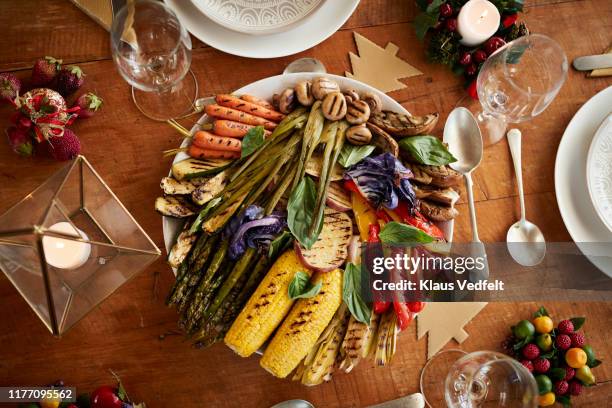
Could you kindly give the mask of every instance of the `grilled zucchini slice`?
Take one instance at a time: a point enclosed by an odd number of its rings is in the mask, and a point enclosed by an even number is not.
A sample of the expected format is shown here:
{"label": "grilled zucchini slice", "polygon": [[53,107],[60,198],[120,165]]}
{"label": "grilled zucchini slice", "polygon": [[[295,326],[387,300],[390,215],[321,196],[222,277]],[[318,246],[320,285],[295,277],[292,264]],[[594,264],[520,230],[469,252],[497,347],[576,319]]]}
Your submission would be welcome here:
{"label": "grilled zucchini slice", "polygon": [[218,173],[226,168],[230,165],[231,161],[226,160],[214,159],[199,160],[199,159],[190,158],[173,164],[172,169],[172,173],[175,179],[181,181],[201,177],[213,175]]}
{"label": "grilled zucchini slice", "polygon": [[155,208],[161,215],[177,218],[185,218],[191,216],[195,214],[195,209],[191,203],[183,197],[179,196],[166,196],[164,197],[158,197],[155,202]]}

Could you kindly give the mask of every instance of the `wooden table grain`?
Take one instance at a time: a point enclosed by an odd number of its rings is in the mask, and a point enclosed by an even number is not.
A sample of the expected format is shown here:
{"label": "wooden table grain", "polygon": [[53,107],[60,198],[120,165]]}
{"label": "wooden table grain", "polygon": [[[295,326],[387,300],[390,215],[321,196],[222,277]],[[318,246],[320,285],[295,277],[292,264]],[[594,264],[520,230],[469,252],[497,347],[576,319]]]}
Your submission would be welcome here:
{"label": "wooden table grain", "polygon": [[[3,275],[0,280],[0,386],[46,384],[60,378],[84,392],[111,381],[109,368],[121,377],[133,399],[146,401],[149,407],[267,407],[284,399],[305,398],[319,407],[362,407],[418,391],[418,373],[425,362],[426,340],[417,341],[414,324],[401,335],[395,360],[388,368],[375,368],[369,360],[361,363],[350,375],[336,374],[331,382],[311,389],[287,380],[276,380],[259,367],[257,358],[242,359],[220,344],[206,350],[196,350],[179,335],[172,334],[176,329],[176,312],[164,306],[163,299],[174,278],[162,258],[114,294],[61,339],[52,337]],[[33,61],[48,54],[82,66],[87,75],[85,88],[99,92],[107,104],[96,117],[76,123],[73,128],[83,143],[83,153],[161,249],[163,243],[160,218],[153,209],[153,200],[159,193],[159,179],[167,173],[170,161],[162,158],[161,151],[178,146],[179,136],[168,126],[145,119],[132,104],[128,87],[115,70],[110,55],[108,33],[66,0],[1,0],[0,9],[0,71],[9,71],[27,79]],[[411,24],[417,10],[411,0],[362,0],[354,15],[336,34],[317,46],[298,55],[268,60],[254,60],[227,55],[194,39],[193,68],[204,94],[230,91],[256,80],[280,73],[288,62],[305,55],[321,59],[332,73],[341,74],[350,69],[348,51],[355,52],[353,30],[383,46],[390,40],[400,47],[399,55],[426,74],[404,80],[407,88],[389,94],[413,113],[438,111],[444,118],[463,94],[461,80],[439,66],[428,64]],[[578,108],[597,92],[612,84],[611,78],[590,79],[572,70],[561,92],[545,113],[519,127],[523,132],[523,172],[525,180],[527,210],[549,241],[567,241],[571,239],[563,224],[555,198],[553,172],[556,151],[564,129]],[[577,56],[604,52],[612,38],[612,3],[608,0],[528,0],[523,18],[534,32],[548,34],[561,43],[571,61]],[[518,216],[518,199],[507,144],[502,142],[486,150],[482,164],[474,176],[481,237],[486,242],[503,241],[508,227]],[[612,348],[607,337],[612,330],[612,303],[577,302],[571,303],[552,302],[545,305],[556,318],[587,316],[586,334],[604,364],[595,371],[600,383],[575,400],[575,407],[612,407]],[[6,144],[0,142],[0,213],[41,183],[63,165],[46,158],[24,159],[15,156]],[[490,303],[466,328],[470,336],[460,347],[465,350],[498,349],[511,323],[531,315],[538,303]],[[469,240],[469,224],[466,205],[462,200],[455,232],[457,241]],[[0,127],[7,127],[10,107],[0,107]],[[441,133],[443,120],[435,131]]]}

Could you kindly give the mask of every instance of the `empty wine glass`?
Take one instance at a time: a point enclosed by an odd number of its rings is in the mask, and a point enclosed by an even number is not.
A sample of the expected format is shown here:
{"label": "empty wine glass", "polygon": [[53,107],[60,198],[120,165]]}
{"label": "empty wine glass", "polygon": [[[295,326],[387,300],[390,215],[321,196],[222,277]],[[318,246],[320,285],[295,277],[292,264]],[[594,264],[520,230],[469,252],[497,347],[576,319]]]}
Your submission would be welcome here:
{"label": "empty wine glass", "polygon": [[190,69],[192,46],[190,36],[171,9],[161,2],[150,0],[134,0],[127,3],[114,18],[111,30],[111,45],[114,62],[123,78],[132,86],[132,96],[137,107],[148,117],[155,120],[164,120],[179,117],[191,111],[198,92],[197,80]]}
{"label": "empty wine glass", "polygon": [[538,406],[538,388],[533,376],[522,364],[506,355],[490,351],[479,351],[468,354],[460,350],[447,350],[439,353],[427,362],[421,373],[421,391],[429,407],[468,408],[489,407],[508,408],[512,407],[521,408],[534,408]]}
{"label": "empty wine glass", "polygon": [[507,123],[519,123],[529,120],[543,112],[557,95],[567,76],[568,66],[567,57],[559,44],[549,37],[539,34],[531,34],[519,38],[505,45],[490,56],[484,63],[477,77],[477,91],[480,104],[471,104],[470,108],[479,122],[485,143],[489,145],[498,142],[506,134]]}

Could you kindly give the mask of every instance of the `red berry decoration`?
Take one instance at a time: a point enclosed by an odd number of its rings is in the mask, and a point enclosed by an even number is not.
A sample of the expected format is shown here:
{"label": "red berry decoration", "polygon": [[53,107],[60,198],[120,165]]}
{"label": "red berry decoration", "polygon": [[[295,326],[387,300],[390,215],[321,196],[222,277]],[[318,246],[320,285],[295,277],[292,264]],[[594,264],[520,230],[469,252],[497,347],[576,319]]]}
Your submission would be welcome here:
{"label": "red berry decoration", "polygon": [[471,64],[467,66],[465,71],[468,76],[472,76],[476,75],[477,71],[477,67],[475,64]]}
{"label": "red berry decoration", "polygon": [[23,130],[18,128],[13,125],[6,130],[7,138],[9,144],[12,150],[16,153],[22,156],[31,156],[33,152],[32,140],[27,130]]}
{"label": "red berry decoration", "polygon": [[485,42],[484,47],[485,52],[489,55],[490,55],[500,48],[507,43],[500,37],[494,36]]}
{"label": "red berry decoration", "polygon": [[481,63],[485,61],[488,57],[486,52],[480,49],[477,49],[473,54],[473,58],[476,63]]}
{"label": "red berry decoration", "polygon": [[84,82],[84,78],[85,76],[81,69],[77,66],[69,66],[62,69],[57,76],[57,82],[56,89],[62,96],[66,97],[74,93],[81,87]]}
{"label": "red berry decoration", "polygon": [[459,63],[460,64],[465,66],[471,64],[472,60],[472,57],[470,53],[466,52],[464,52],[460,57],[458,61]]}
{"label": "red berry decoration", "polygon": [[551,365],[549,360],[548,360],[544,358],[539,358],[533,362],[534,372],[543,374],[545,373],[549,370]]}
{"label": "red berry decoration", "polygon": [[573,347],[582,348],[585,344],[586,342],[585,337],[582,333],[576,332],[569,335],[571,340],[571,347]]}
{"label": "red berry decoration", "polygon": [[522,360],[521,363],[523,366],[529,370],[529,372],[533,372],[534,371],[534,367],[533,363],[529,360]]}
{"label": "red berry decoration", "polygon": [[32,69],[31,80],[31,85],[35,87],[40,87],[45,86],[49,84],[54,80],[61,68],[62,61],[49,56],[44,57],[36,61]]}
{"label": "red berry decoration", "polygon": [[475,100],[479,100],[478,94],[477,91],[477,81],[474,79],[469,85],[467,89],[467,91],[470,97]]}
{"label": "red berry decoration", "polygon": [[566,350],[570,348],[572,343],[570,338],[569,336],[565,334],[560,334],[562,335],[557,336],[555,343],[558,348],[562,350]]}
{"label": "red berry decoration", "polygon": [[457,30],[457,19],[453,18],[450,18],[445,21],[445,27],[448,31],[453,32]]}
{"label": "red berry decoration", "polygon": [[441,5],[439,9],[440,16],[446,18],[452,16],[453,12],[453,9],[451,5],[447,3],[445,3]]}
{"label": "red berry decoration", "polygon": [[5,101],[14,101],[18,95],[21,88],[21,81],[14,75],[10,73],[0,73],[0,100]]}
{"label": "red berry decoration", "polygon": [[569,382],[569,393],[574,396],[577,396],[581,394],[582,390],[582,383],[581,385],[579,381],[573,380]]}
{"label": "red berry decoration", "polygon": [[564,320],[559,323],[558,328],[560,333],[566,334],[570,334],[574,332],[574,326],[571,320]]}
{"label": "red berry decoration", "polygon": [[554,384],[554,392],[557,396],[564,395],[568,392],[569,388],[569,385],[567,381],[563,380],[559,381]]}
{"label": "red berry decoration", "polygon": [[539,349],[535,344],[531,343],[525,346],[522,350],[522,354],[526,359],[530,360],[534,360],[539,357],[540,353]]}
{"label": "red berry decoration", "polygon": [[103,104],[103,99],[91,92],[80,95],[76,101],[74,106],[78,106],[79,110],[77,113],[79,118],[88,118],[94,115]]}
{"label": "red berry decoration", "polygon": [[502,20],[502,24],[504,28],[507,28],[511,26],[516,22],[518,18],[518,14],[513,14],[504,16]]}
{"label": "red berry decoration", "polygon": [[91,404],[91,408],[122,408],[123,404],[122,400],[117,396],[117,392],[116,388],[109,386],[101,386],[92,393],[90,397]]}
{"label": "red berry decoration", "polygon": [[568,381],[575,377],[575,373],[575,369],[574,369],[570,367],[565,367],[566,373],[564,379],[564,380]]}

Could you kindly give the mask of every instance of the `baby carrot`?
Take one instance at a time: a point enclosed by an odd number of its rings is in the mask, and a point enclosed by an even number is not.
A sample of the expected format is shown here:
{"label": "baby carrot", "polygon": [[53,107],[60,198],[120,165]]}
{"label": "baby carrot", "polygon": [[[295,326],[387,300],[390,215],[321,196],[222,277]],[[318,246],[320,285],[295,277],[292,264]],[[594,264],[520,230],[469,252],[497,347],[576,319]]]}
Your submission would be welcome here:
{"label": "baby carrot", "polygon": [[[216,120],[211,124],[209,129],[213,131],[216,135],[220,136],[241,138],[244,137],[249,130],[256,127],[256,126],[246,124],[232,121],[228,120],[223,120],[219,119],[221,120]],[[264,134],[267,137],[271,132],[265,129]]]}
{"label": "baby carrot", "polygon": [[218,136],[206,131],[197,131],[193,137],[192,144],[193,144],[203,149],[210,150],[215,150],[229,152],[241,152],[241,141],[235,138]]}
{"label": "baby carrot", "polygon": [[278,122],[282,121],[285,115],[272,109],[267,108],[235,97],[230,95],[218,94],[216,97],[216,101],[219,105],[231,108],[257,116],[273,121]]}
{"label": "baby carrot", "polygon": [[227,151],[213,150],[207,150],[193,144],[192,143],[189,147],[187,152],[191,157],[201,159],[233,159],[240,158],[240,152]]}
{"label": "baby carrot", "polygon": [[252,95],[244,94],[246,95],[242,95],[241,99],[245,101],[253,103],[257,105],[259,105],[268,109],[274,110],[275,109],[273,105],[267,101],[259,98]]}
{"label": "baby carrot", "polygon": [[263,126],[265,129],[272,130],[278,125],[276,123],[244,112],[214,104],[206,106],[205,110],[207,115],[217,118],[231,120],[255,126]]}

